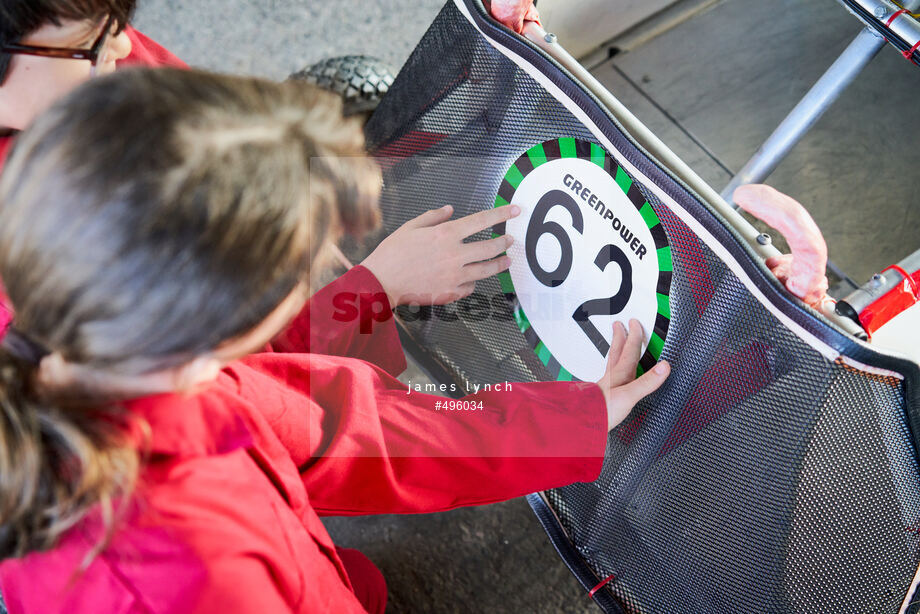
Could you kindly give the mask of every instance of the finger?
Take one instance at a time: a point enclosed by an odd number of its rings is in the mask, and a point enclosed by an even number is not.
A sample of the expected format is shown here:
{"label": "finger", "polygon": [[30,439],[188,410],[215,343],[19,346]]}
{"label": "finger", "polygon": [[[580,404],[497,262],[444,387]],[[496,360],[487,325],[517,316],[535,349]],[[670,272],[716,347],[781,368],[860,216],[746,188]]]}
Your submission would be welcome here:
{"label": "finger", "polygon": [[448,221],[453,213],[453,207],[450,205],[445,205],[437,209],[430,210],[406,222],[403,226],[411,228],[419,228],[432,226]]}
{"label": "finger", "polygon": [[621,322],[618,321],[613,324],[613,333],[608,354],[607,365],[603,382],[609,387],[614,387],[619,385],[624,382],[617,381],[615,369],[623,350],[627,337],[627,333],[626,329]]}
{"label": "finger", "polygon": [[436,305],[443,305],[457,301],[470,295],[475,291],[475,282],[471,282],[461,284],[450,290],[429,298],[425,304]]}
{"label": "finger", "polygon": [[523,22],[532,21],[541,26],[540,16],[536,6],[531,4],[527,12],[524,16]]}
{"label": "finger", "polygon": [[483,230],[504,222],[518,215],[521,210],[519,206],[515,205],[508,205],[496,207],[472,214],[449,223],[454,231],[458,234],[461,239],[468,237]]}
{"label": "finger", "polygon": [[823,295],[822,287],[826,284],[825,270],[827,263],[827,247],[822,235],[814,221],[801,204],[788,196],[766,185],[745,185],[736,189],[733,198],[740,207],[778,230],[786,239],[792,253],[792,262],[786,286],[791,292],[809,303],[819,302]]}
{"label": "finger", "polygon": [[623,350],[614,369],[614,375],[615,379],[619,385],[632,381],[635,377],[636,367],[640,358],[642,342],[644,338],[644,332],[640,322],[635,319],[631,319],[629,323],[629,327]]}
{"label": "finger", "polygon": [[618,362],[627,338],[627,333],[626,329],[622,323],[616,320],[613,325],[613,333],[608,354],[608,367],[611,367]]}
{"label": "finger", "polygon": [[413,306],[417,307],[433,305],[435,302],[431,295],[425,294],[407,294],[400,297],[400,305],[407,306]]}
{"label": "finger", "polygon": [[[811,217],[802,205],[790,197],[765,184],[749,184],[738,187],[733,194],[733,199],[742,209],[780,231],[790,244],[797,239],[802,243],[802,249],[820,250],[822,246],[813,242],[812,239],[821,237],[820,231]],[[808,242],[800,241],[807,238]]]}
{"label": "finger", "polygon": [[783,254],[779,256],[770,258],[766,260],[765,264],[771,271],[784,285],[788,279],[791,272],[791,268],[793,260],[793,256],[790,254]]}
{"label": "finger", "polygon": [[502,256],[492,260],[464,265],[463,272],[464,283],[473,282],[493,276],[509,268],[511,263],[510,257]]}
{"label": "finger", "polygon": [[516,32],[521,33],[525,15],[529,15],[530,11],[533,7],[533,0],[492,0],[489,9],[492,16],[500,22]]}
{"label": "finger", "polygon": [[616,392],[620,400],[625,402],[631,408],[644,398],[658,389],[665,382],[670,371],[670,365],[665,361],[660,361],[656,366],[633,381],[619,387]]}
{"label": "finger", "polygon": [[514,240],[512,236],[507,235],[496,238],[465,244],[464,254],[465,262],[469,263],[489,260],[503,253],[513,244]]}
{"label": "finger", "polygon": [[462,284],[458,287],[458,293],[457,300],[464,298],[472,294],[475,290],[476,285],[475,282],[470,282]]}
{"label": "finger", "polygon": [[771,269],[778,268],[778,267],[791,265],[792,258],[792,254],[782,254],[768,258],[765,262],[766,266]]}

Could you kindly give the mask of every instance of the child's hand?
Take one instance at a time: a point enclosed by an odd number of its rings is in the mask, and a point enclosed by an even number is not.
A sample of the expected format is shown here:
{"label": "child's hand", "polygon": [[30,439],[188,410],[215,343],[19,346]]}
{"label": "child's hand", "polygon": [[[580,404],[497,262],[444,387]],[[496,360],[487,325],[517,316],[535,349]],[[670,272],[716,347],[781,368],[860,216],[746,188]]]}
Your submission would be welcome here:
{"label": "child's hand", "polygon": [[608,422],[608,430],[611,430],[625,419],[636,403],[659,388],[664,382],[670,371],[670,365],[665,361],[661,361],[651,370],[636,379],[636,370],[640,355],[643,332],[641,324],[633,318],[629,323],[629,333],[619,321],[614,324],[613,335],[609,352],[606,372],[598,383],[607,402]]}
{"label": "child's hand", "polygon": [[827,263],[827,247],[819,228],[803,206],[790,197],[766,185],[749,184],[738,187],[733,194],[733,200],[744,210],[780,231],[788,243],[792,253],[768,259],[766,265],[790,292],[817,309],[827,297],[828,281],[825,275]]}
{"label": "child's hand", "polygon": [[389,297],[391,307],[401,304],[416,303],[424,305],[445,304],[467,296],[473,292],[476,281],[495,275],[510,266],[510,258],[501,255],[513,242],[512,236],[506,236],[464,244],[464,239],[483,230],[504,222],[520,213],[520,208],[515,205],[503,206],[476,213],[457,220],[448,221],[453,213],[452,207],[448,205],[438,209],[429,211],[407,222],[386,238],[361,264],[370,270],[378,279]]}
{"label": "child's hand", "polygon": [[491,0],[491,3],[487,0],[485,4],[493,18],[518,33],[522,33],[525,21],[534,21],[539,23],[540,19],[539,14],[534,4],[533,0]]}

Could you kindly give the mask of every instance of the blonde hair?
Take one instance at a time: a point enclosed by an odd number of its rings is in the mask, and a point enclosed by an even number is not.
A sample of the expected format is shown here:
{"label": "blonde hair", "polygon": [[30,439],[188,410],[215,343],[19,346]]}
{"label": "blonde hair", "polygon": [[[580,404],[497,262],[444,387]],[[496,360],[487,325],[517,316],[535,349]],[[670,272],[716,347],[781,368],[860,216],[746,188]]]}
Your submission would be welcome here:
{"label": "blonde hair", "polygon": [[87,83],[50,109],[20,136],[0,179],[0,274],[15,312],[12,332],[0,342],[0,558],[49,548],[93,507],[100,504],[110,537],[114,524],[113,503],[130,495],[140,468],[139,452],[127,437],[129,419],[113,405],[84,398],[77,404],[48,398],[35,384],[36,366],[45,353],[55,353],[71,364],[117,373],[140,374],[177,365],[255,327],[316,269],[328,247],[343,232],[362,234],[378,225],[379,170],[366,156],[359,124],[343,119],[339,99],[303,82],[278,83],[192,71],[133,69]]}

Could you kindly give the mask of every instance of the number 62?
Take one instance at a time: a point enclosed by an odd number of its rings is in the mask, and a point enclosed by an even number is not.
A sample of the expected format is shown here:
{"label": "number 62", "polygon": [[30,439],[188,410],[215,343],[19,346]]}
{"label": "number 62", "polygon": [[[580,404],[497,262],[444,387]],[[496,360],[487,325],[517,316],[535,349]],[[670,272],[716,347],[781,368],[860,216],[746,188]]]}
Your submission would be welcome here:
{"label": "number 62", "polygon": [[[583,234],[584,226],[583,216],[578,204],[570,194],[561,190],[552,190],[541,197],[534,210],[526,231],[525,250],[527,261],[531,271],[540,283],[551,288],[561,285],[570,274],[573,262],[573,248],[568,232],[556,221],[546,221],[547,214],[554,207],[561,206],[568,211],[572,219],[572,226],[579,234]],[[610,346],[604,335],[589,321],[591,315],[614,315],[621,312],[628,303],[632,293],[632,266],[623,250],[611,243],[600,248],[593,263],[603,272],[610,263],[614,262],[621,268],[622,280],[618,291],[611,297],[588,300],[577,307],[572,317],[602,356],[607,356]],[[538,241],[544,234],[551,234],[557,241],[562,252],[558,264],[553,271],[546,271],[537,260],[536,251]]]}

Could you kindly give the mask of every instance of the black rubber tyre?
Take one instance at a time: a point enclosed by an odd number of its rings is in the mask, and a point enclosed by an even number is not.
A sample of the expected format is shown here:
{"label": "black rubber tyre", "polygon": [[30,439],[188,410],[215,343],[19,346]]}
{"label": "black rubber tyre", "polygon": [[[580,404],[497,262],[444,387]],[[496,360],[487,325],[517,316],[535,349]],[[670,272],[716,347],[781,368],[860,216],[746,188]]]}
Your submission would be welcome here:
{"label": "black rubber tyre", "polygon": [[304,80],[341,95],[343,99],[345,116],[371,112],[376,108],[382,97],[388,90],[394,79],[393,73],[387,65],[379,59],[362,55],[350,55],[325,59],[291,75],[290,78]]}

